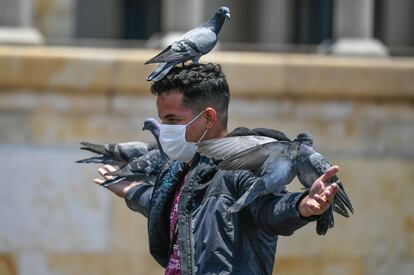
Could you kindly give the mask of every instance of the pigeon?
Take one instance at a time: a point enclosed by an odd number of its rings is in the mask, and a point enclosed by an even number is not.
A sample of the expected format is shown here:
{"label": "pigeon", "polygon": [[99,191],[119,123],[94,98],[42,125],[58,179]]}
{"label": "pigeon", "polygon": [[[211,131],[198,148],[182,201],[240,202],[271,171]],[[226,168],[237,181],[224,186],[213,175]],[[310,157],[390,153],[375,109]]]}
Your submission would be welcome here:
{"label": "pigeon", "polygon": [[[305,188],[309,189],[316,180],[322,175],[327,172],[331,166],[325,156],[315,150],[313,146],[313,140],[310,134],[305,132],[298,135],[297,138],[292,142],[299,141],[299,147],[297,151],[296,165],[298,173],[297,175],[300,182]],[[352,214],[354,210],[350,200],[339,178],[335,175],[329,180],[328,185],[336,183],[338,187],[338,191],[331,205],[321,216],[318,220],[316,229],[318,234],[322,235],[326,234],[328,229],[334,226],[333,210],[344,217],[349,217],[348,209]]]}
{"label": "pigeon", "polygon": [[197,144],[199,153],[203,155],[218,161],[219,168],[225,170],[250,170],[258,179],[240,199],[230,207],[230,212],[238,212],[240,209],[249,204],[256,198],[269,193],[273,193],[278,194],[293,180],[297,173],[295,164],[296,150],[297,147],[295,143],[263,136],[235,136],[204,141]]}
{"label": "pigeon", "polygon": [[148,76],[147,81],[156,81],[160,80],[176,65],[180,63],[184,64],[186,61],[191,60],[194,64],[198,63],[200,57],[211,51],[215,46],[217,42],[219,33],[226,18],[230,20],[230,10],[226,7],[220,7],[210,19],[204,24],[185,33],[183,37],[179,40],[174,42],[161,52],[159,54],[145,62],[145,64],[160,63],[150,75]]}
{"label": "pigeon", "polygon": [[114,177],[107,180],[100,185],[107,187],[113,185],[122,181],[143,181],[154,185],[158,174],[167,159],[163,158],[163,157],[159,149],[155,149],[145,154],[138,158],[135,158],[119,169],[113,172],[109,172],[107,175]]}
{"label": "pigeon", "polygon": [[143,142],[137,141],[135,142],[118,143],[104,144],[96,144],[88,142],[81,142],[82,147],[80,149],[89,151],[99,155],[88,158],[76,161],[78,163],[92,163],[107,164],[119,166],[123,166],[128,162],[135,157],[140,156],[145,154],[156,147],[152,144],[150,144]]}
{"label": "pigeon", "polygon": [[149,118],[145,120],[144,123],[142,130],[147,130],[151,132],[154,137],[155,140],[161,155],[164,159],[168,158],[164,151],[163,150],[159,140],[160,130],[161,125],[160,124],[155,118]]}
{"label": "pigeon", "polygon": [[160,123],[153,118],[149,118],[144,121],[144,124],[142,130],[146,130],[150,131],[153,135],[158,145],[138,141],[122,143],[100,144],[96,144],[88,142],[81,142],[82,147],[80,149],[89,151],[99,155],[97,156],[76,161],[76,163],[97,163],[104,164],[115,165],[120,167],[123,166],[133,159],[141,156],[158,147],[161,147],[158,139],[159,135]]}
{"label": "pigeon", "polygon": [[[227,170],[248,170],[258,177],[255,183],[244,193],[240,199],[229,208],[230,212],[237,212],[257,198],[270,193],[278,194],[297,176],[302,185],[306,188],[310,188],[314,181],[327,171],[330,166],[325,157],[324,157],[313,148],[313,141],[309,133],[303,132],[298,135],[292,142],[261,136],[239,136],[216,139],[204,141],[197,144],[199,153],[216,161],[220,169]],[[333,210],[344,217],[349,217],[348,208],[353,214],[353,207],[338,177],[334,176],[329,183],[337,182],[339,190],[330,209],[329,209],[317,220],[317,233],[320,235],[326,234],[328,228],[333,226]]]}
{"label": "pigeon", "polygon": [[168,158],[164,151],[163,151],[159,141],[160,125],[158,121],[153,118],[148,118],[144,123],[143,130],[149,130],[153,134],[157,144],[159,148],[146,152],[148,153],[136,157],[131,160],[126,164],[116,171],[107,174],[114,177],[107,180],[100,185],[107,187],[125,180],[128,181],[142,181],[147,182],[151,184],[155,183],[158,173],[164,165],[167,162]]}

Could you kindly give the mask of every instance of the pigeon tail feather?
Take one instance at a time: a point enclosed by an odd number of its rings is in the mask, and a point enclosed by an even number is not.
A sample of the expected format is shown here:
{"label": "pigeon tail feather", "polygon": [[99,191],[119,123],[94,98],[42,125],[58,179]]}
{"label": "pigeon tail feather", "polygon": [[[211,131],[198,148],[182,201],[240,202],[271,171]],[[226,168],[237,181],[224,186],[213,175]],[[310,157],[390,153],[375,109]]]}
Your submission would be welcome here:
{"label": "pigeon tail feather", "polygon": [[154,71],[148,76],[147,81],[158,81],[165,77],[168,73],[178,62],[171,62],[167,63],[162,63],[156,67]]}
{"label": "pigeon tail feather", "polygon": [[95,153],[99,154],[103,154],[107,153],[107,151],[104,145],[99,144],[95,144],[87,142],[81,142],[81,146],[82,145],[84,146],[80,148],[80,149],[89,151]]}
{"label": "pigeon tail feather", "polygon": [[103,163],[104,159],[104,157],[102,156],[96,156],[94,157],[87,158],[85,159],[77,160],[76,163]]}
{"label": "pigeon tail feather", "polygon": [[101,184],[104,187],[108,187],[118,183],[126,179],[126,177],[114,177],[114,178],[106,180],[106,181]]}
{"label": "pigeon tail feather", "polygon": [[327,233],[328,229],[332,228],[334,225],[333,208],[332,204],[320,217],[317,222],[316,226],[316,230],[318,235],[324,235]]}
{"label": "pigeon tail feather", "polygon": [[159,63],[158,58],[166,53],[170,50],[172,46],[170,45],[158,54],[150,59],[143,64],[147,65],[145,64]]}

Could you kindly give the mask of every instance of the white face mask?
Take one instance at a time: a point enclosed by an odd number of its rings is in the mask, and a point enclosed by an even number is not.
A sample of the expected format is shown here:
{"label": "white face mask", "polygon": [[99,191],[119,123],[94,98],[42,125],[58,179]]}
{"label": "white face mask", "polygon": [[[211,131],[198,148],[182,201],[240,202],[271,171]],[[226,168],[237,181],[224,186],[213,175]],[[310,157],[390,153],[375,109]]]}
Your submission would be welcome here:
{"label": "white face mask", "polygon": [[[185,137],[186,131],[186,127],[198,118],[204,111],[199,114],[186,125],[175,125],[161,124],[160,130],[160,134],[159,138],[162,148],[169,158],[186,162],[190,161],[194,156],[196,152],[196,143],[192,142],[187,142]],[[198,143],[202,140],[207,133],[208,129],[207,129],[199,140]]]}

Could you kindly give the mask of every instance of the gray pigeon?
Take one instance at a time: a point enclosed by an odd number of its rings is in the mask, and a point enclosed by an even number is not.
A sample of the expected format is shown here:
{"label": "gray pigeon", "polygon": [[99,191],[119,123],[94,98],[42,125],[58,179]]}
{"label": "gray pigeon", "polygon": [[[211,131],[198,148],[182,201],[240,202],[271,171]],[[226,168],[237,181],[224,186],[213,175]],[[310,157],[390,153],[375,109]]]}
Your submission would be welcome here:
{"label": "gray pigeon", "polygon": [[174,42],[160,53],[146,62],[144,64],[160,63],[152,73],[147,78],[148,81],[157,81],[161,79],[176,65],[190,60],[194,63],[197,63],[201,56],[206,54],[214,48],[217,42],[219,33],[226,18],[230,19],[230,10],[226,7],[220,7],[212,17],[204,24],[185,33],[182,39]]}
{"label": "gray pigeon", "polygon": [[121,166],[125,165],[129,161],[133,158],[139,156],[146,154],[150,150],[154,149],[156,146],[143,142],[136,141],[136,142],[117,143],[109,144],[97,144],[86,142],[81,142],[82,147],[80,149],[89,151],[99,155],[88,158],[76,161],[78,163],[94,163],[107,164]]}
{"label": "gray pigeon", "polygon": [[159,171],[168,159],[167,155],[163,151],[159,141],[160,125],[158,121],[153,118],[148,118],[144,123],[143,130],[149,130],[153,134],[159,148],[152,150],[147,153],[140,156],[134,158],[118,170],[107,174],[114,177],[107,180],[101,184],[105,187],[108,187],[112,185],[125,180],[130,181],[142,181],[154,184]]}
{"label": "gray pigeon", "polygon": [[[299,141],[298,155],[296,159],[296,162],[299,180],[304,187],[309,189],[315,181],[322,175],[327,172],[331,166],[328,161],[323,155],[316,151],[313,145],[313,140],[309,133],[300,133],[293,142]],[[316,230],[319,235],[325,235],[328,229],[334,226],[333,210],[334,211],[345,217],[349,217],[347,209],[353,214],[353,207],[347,194],[339,178],[335,174],[330,180],[328,184],[336,183],[339,188],[333,202],[328,210],[325,211],[318,220]]]}
{"label": "gray pigeon", "polygon": [[[292,142],[277,140],[269,137],[257,136],[240,136],[217,139],[205,141],[197,144],[199,153],[213,159],[218,160],[218,167],[224,170],[250,170],[258,179],[236,203],[230,207],[230,211],[236,212],[260,196],[271,193],[277,194],[298,175],[299,180],[306,188],[310,188],[314,181],[329,169],[330,165],[316,170],[316,172],[312,169],[316,156],[321,156],[312,146],[313,142],[311,136],[307,133],[302,133]],[[335,176],[330,182],[338,182],[339,190],[330,209],[325,212],[317,222],[317,234],[325,234],[328,228],[333,226],[333,219],[332,210],[343,216],[348,217],[347,207],[353,214],[353,209],[349,199],[339,179]]]}
{"label": "gray pigeon", "polygon": [[160,148],[160,144],[158,139],[159,135],[160,128],[160,124],[156,119],[150,118],[145,120],[142,130],[146,130],[150,131],[153,135],[156,141],[156,145],[138,141],[122,143],[102,144],[97,144],[86,142],[81,142],[82,147],[80,149],[89,151],[99,155],[88,158],[76,161],[78,163],[92,163],[107,164],[119,166],[123,166],[133,159],[141,156],[158,147]]}
{"label": "gray pigeon", "polygon": [[159,150],[162,157],[163,158],[167,158],[167,156],[163,150],[159,140],[160,130],[161,125],[160,124],[156,119],[152,118],[149,118],[144,121],[144,125],[142,129],[143,130],[147,130],[151,132],[154,137],[155,140]]}
{"label": "gray pigeon", "polygon": [[266,194],[272,193],[279,194],[284,188],[284,187],[292,181],[296,175],[296,170],[295,161],[297,145],[290,142],[277,140],[269,137],[259,136],[236,136],[204,141],[197,144],[199,153],[208,157],[219,161],[218,165],[220,169],[227,170],[250,170],[258,179],[250,188],[235,204],[230,207],[230,212],[238,212],[240,209],[249,204],[255,199]]}
{"label": "gray pigeon", "polygon": [[143,181],[151,184],[155,183],[158,173],[166,161],[167,159],[163,158],[160,150],[156,149],[141,156],[142,157],[132,159],[132,160],[118,170],[113,172],[106,174],[114,177],[107,180],[100,185],[107,187],[115,184],[125,180],[128,181]]}

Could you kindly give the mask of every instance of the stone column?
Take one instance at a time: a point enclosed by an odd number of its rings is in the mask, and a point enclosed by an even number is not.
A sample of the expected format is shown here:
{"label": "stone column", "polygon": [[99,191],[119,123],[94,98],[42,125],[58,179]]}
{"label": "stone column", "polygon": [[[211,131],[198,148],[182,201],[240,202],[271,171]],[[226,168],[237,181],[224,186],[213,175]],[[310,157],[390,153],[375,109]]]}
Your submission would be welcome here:
{"label": "stone column", "polygon": [[157,34],[148,40],[147,45],[150,47],[157,47],[164,48],[181,37],[185,32],[201,24],[205,20],[204,16],[205,0],[162,0],[161,25],[162,37]]}
{"label": "stone column", "polygon": [[27,27],[31,26],[32,22],[32,0],[12,0],[14,1],[6,0],[0,0],[0,26],[21,27]]}
{"label": "stone column", "polygon": [[204,16],[205,0],[162,0],[162,32],[185,32],[196,26],[200,24],[205,20]]}
{"label": "stone column", "polygon": [[410,0],[394,0],[392,1],[382,1],[382,11],[379,15],[382,27],[377,35],[386,43],[390,46],[399,47],[414,47],[414,33],[412,29],[413,25],[413,21],[414,1]]}
{"label": "stone column", "polygon": [[255,41],[261,43],[290,43],[291,37],[292,28],[291,19],[291,8],[292,0],[261,0],[257,2],[258,7],[257,14],[255,19],[257,20],[256,27],[256,37]]}
{"label": "stone column", "polygon": [[331,47],[330,52],[334,54],[343,55],[374,56],[384,56],[388,55],[388,50],[382,42],[373,38],[374,8],[374,0],[336,0],[334,6],[334,39],[336,39],[335,44]]}
{"label": "stone column", "polygon": [[42,37],[36,29],[32,27],[33,21],[32,15],[33,13],[33,0],[0,0],[0,42],[4,43],[23,44],[38,44],[42,42]]}
{"label": "stone column", "polygon": [[373,19],[374,5],[373,0],[336,0],[334,7],[334,33],[337,38],[341,37],[364,38],[368,38],[372,37],[373,33]]}

